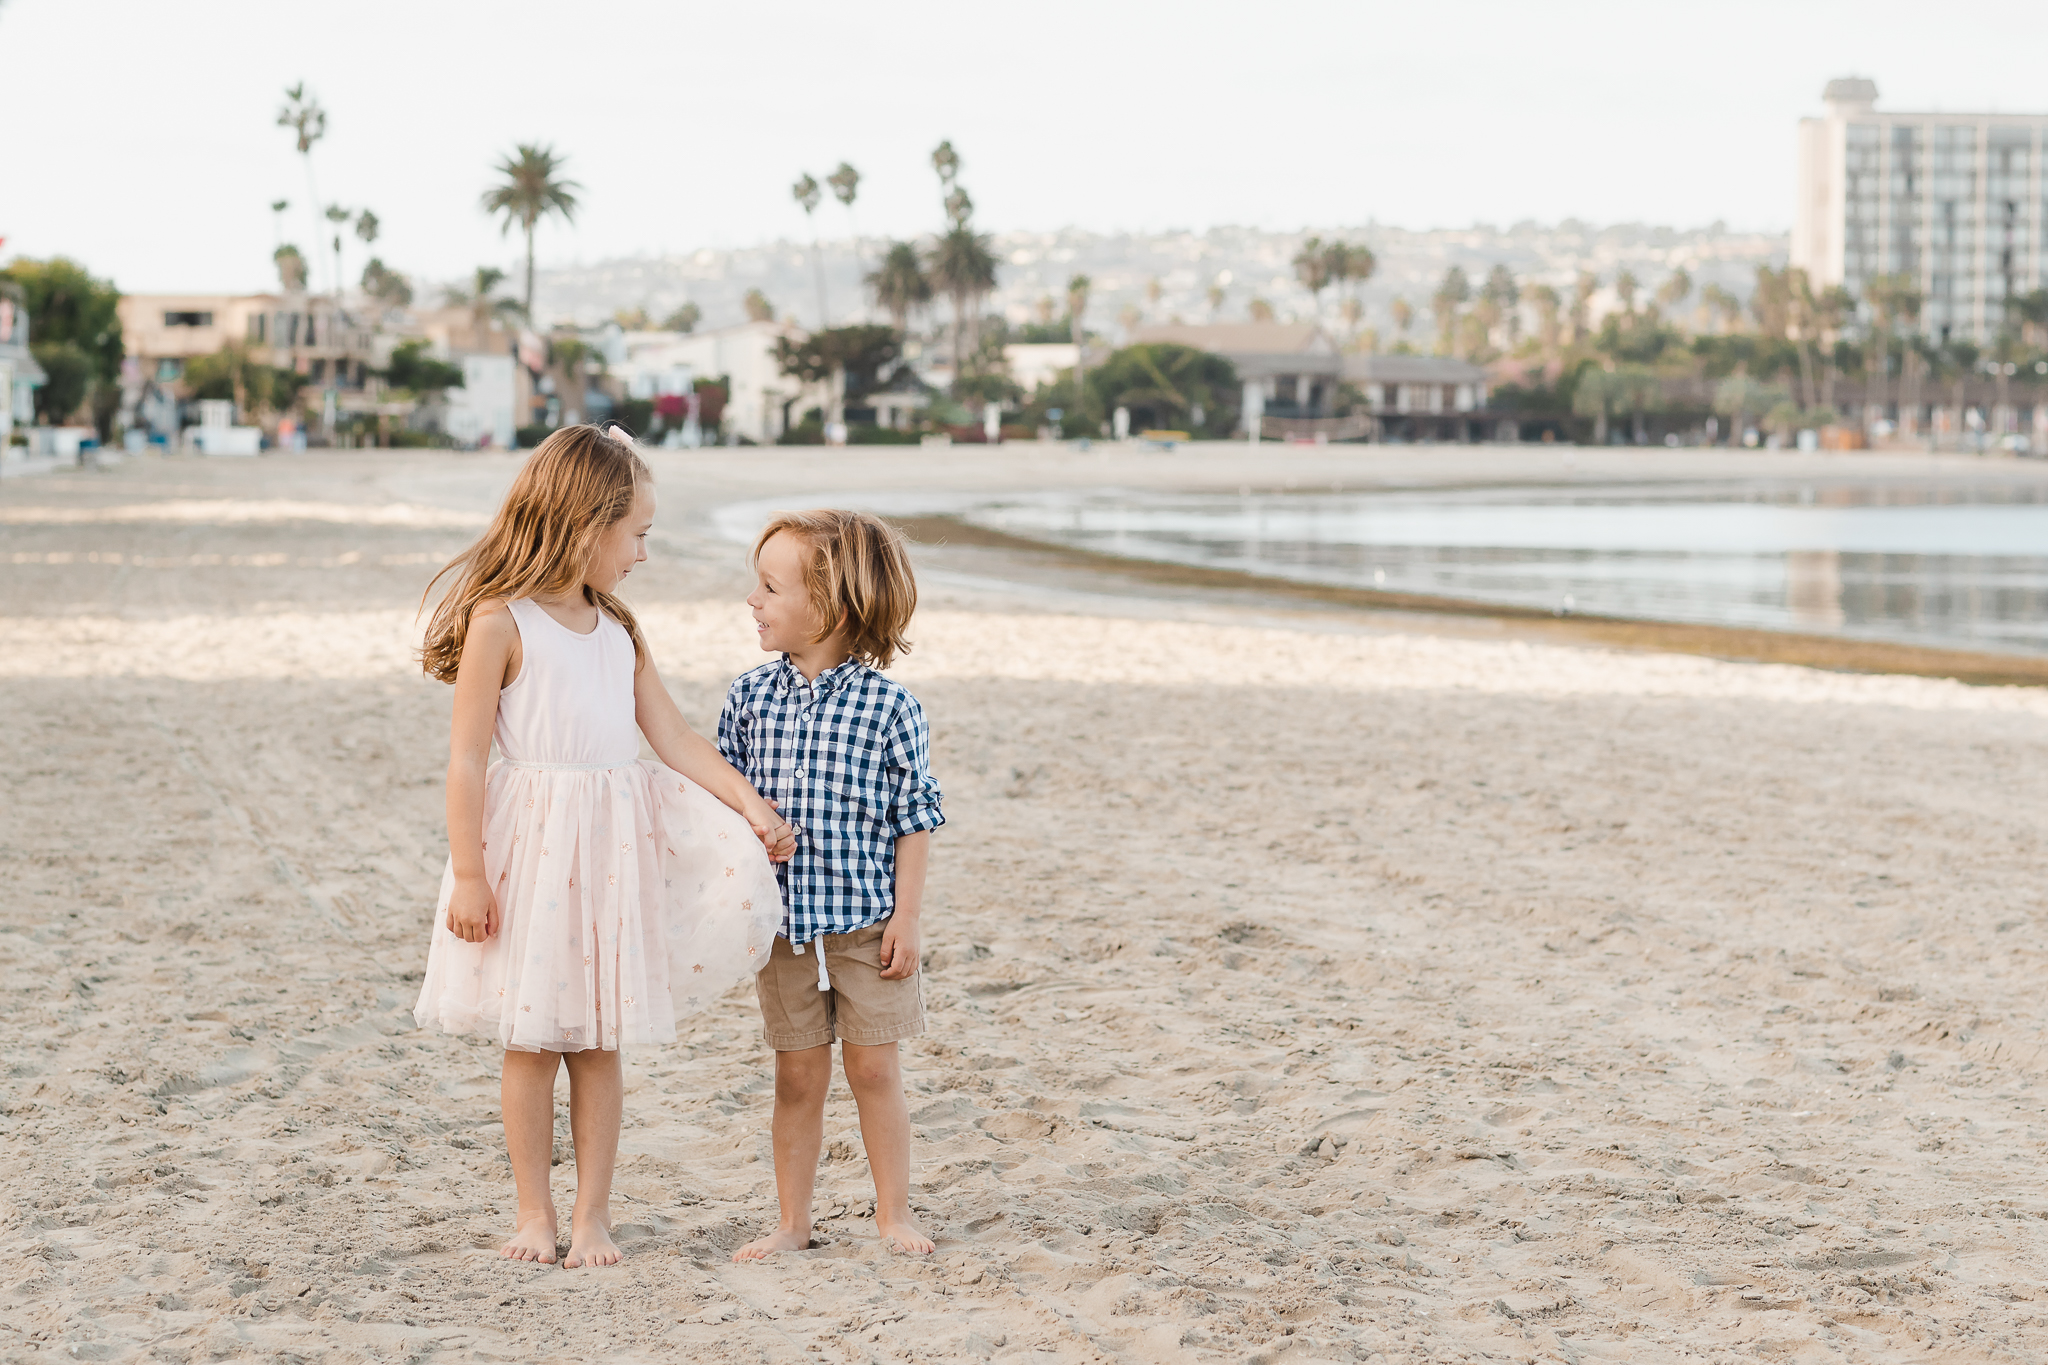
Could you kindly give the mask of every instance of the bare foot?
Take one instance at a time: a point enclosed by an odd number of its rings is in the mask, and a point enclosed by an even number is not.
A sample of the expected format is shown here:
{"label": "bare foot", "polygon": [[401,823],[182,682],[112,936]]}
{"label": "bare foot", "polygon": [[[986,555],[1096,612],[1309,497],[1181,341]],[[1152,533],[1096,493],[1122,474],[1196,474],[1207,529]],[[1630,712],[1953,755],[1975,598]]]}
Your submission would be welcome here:
{"label": "bare foot", "polygon": [[586,1215],[572,1215],[572,1239],[568,1255],[564,1262],[565,1269],[618,1264],[623,1255],[612,1239],[604,1217],[596,1214]]}
{"label": "bare foot", "polygon": [[500,1255],[506,1259],[552,1264],[556,1262],[558,1227],[552,1209],[520,1214],[514,1235],[501,1247]]}
{"label": "bare foot", "polygon": [[733,1254],[733,1261],[740,1262],[760,1260],[779,1252],[808,1250],[813,1245],[809,1228],[795,1229],[778,1226],[777,1230],[744,1245]]}
{"label": "bare foot", "polygon": [[876,1222],[878,1235],[885,1241],[894,1243],[898,1250],[911,1255],[929,1255],[936,1246],[930,1237],[926,1236],[907,1212],[901,1215],[883,1215],[878,1211]]}

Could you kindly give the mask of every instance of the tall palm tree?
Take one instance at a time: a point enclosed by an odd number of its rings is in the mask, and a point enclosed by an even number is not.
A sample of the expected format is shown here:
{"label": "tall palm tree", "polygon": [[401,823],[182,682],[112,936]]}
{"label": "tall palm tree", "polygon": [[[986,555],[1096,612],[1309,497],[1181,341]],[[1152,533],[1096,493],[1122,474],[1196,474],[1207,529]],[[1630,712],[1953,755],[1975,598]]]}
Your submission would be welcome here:
{"label": "tall palm tree", "polygon": [[1447,270],[1431,300],[1431,307],[1437,323],[1438,339],[1437,350],[1439,354],[1449,354],[1455,325],[1460,307],[1470,299],[1471,291],[1468,277],[1461,267],[1452,264]]}
{"label": "tall palm tree", "polygon": [[1318,322],[1321,318],[1320,294],[1331,282],[1330,266],[1332,262],[1324,244],[1318,236],[1310,236],[1303,243],[1291,262],[1298,280],[1311,294]]}
{"label": "tall palm tree", "polygon": [[819,312],[818,330],[825,330],[829,325],[825,292],[825,284],[821,253],[818,243],[814,214],[822,199],[819,183],[806,171],[791,187],[792,196],[804,211],[810,224],[813,241],[811,256],[813,261]]}
{"label": "tall palm tree", "polygon": [[515,224],[523,231],[526,248],[525,285],[521,308],[531,323],[534,287],[534,236],[539,221],[557,213],[570,224],[579,205],[577,194],[583,187],[577,182],[563,177],[567,158],[557,154],[549,144],[518,144],[515,155],[506,157],[495,169],[503,179],[500,184],[484,192],[480,202],[487,213],[502,215],[501,235],[509,232]]}
{"label": "tall palm tree", "polygon": [[1680,266],[1655,290],[1655,300],[1668,312],[1676,308],[1692,291],[1692,281],[1688,272]]}
{"label": "tall palm tree", "polygon": [[1074,411],[1078,417],[1084,408],[1085,332],[1083,318],[1086,311],[1092,286],[1091,278],[1084,274],[1076,274],[1070,277],[1067,288],[1067,304],[1071,335],[1076,348]]}
{"label": "tall palm tree", "polygon": [[826,180],[835,198],[848,213],[849,223],[853,230],[853,243],[854,261],[857,279],[862,276],[863,270],[858,229],[853,214],[853,207],[856,200],[861,174],[849,163],[843,160]]}
{"label": "tall palm tree", "polygon": [[1222,283],[1218,282],[1210,285],[1207,290],[1207,300],[1210,312],[1210,319],[1212,323],[1219,312],[1226,297],[1226,288]]}
{"label": "tall palm tree", "polygon": [[335,263],[335,287],[334,296],[336,307],[340,307],[343,283],[345,278],[342,268],[342,238],[340,226],[353,216],[350,210],[337,204],[327,206],[324,217],[335,226],[331,244]]}
{"label": "tall palm tree", "polygon": [[313,241],[315,251],[320,233],[320,207],[310,154],[314,145],[325,136],[327,113],[302,80],[285,91],[286,103],[280,107],[275,124],[294,130],[296,149],[301,156],[309,188],[309,208],[314,216],[315,230]]}
{"label": "tall palm tree", "polygon": [[907,242],[892,242],[877,269],[866,277],[866,283],[877,305],[890,314],[898,335],[907,333],[910,315],[929,304],[933,296],[933,289],[914,246]]}
{"label": "tall palm tree", "polygon": [[1572,303],[1569,314],[1572,330],[1572,339],[1574,344],[1583,339],[1590,329],[1590,313],[1591,299],[1600,286],[1597,274],[1587,271],[1579,271],[1574,282]]}
{"label": "tall palm tree", "polygon": [[1395,323],[1400,338],[1404,343],[1413,320],[1413,307],[1404,297],[1396,296],[1390,304],[1390,315]]}
{"label": "tall palm tree", "polygon": [[1539,331],[1539,341],[1546,359],[1554,359],[1560,344],[1560,316],[1562,308],[1562,297],[1552,285],[1540,284],[1527,289],[1526,294],[1536,311]]}
{"label": "tall palm tree", "polygon": [[1365,246],[1337,241],[1325,248],[1325,270],[1344,296],[1340,311],[1349,328],[1355,332],[1364,310],[1357,296],[1357,287],[1369,279],[1376,269],[1376,256]]}
{"label": "tall palm tree", "polygon": [[952,344],[954,384],[957,388],[964,364],[967,330],[973,317],[978,316],[979,301],[996,286],[996,263],[988,236],[977,234],[963,222],[949,230],[938,241],[930,255],[929,274],[934,287],[952,302],[954,321]]}

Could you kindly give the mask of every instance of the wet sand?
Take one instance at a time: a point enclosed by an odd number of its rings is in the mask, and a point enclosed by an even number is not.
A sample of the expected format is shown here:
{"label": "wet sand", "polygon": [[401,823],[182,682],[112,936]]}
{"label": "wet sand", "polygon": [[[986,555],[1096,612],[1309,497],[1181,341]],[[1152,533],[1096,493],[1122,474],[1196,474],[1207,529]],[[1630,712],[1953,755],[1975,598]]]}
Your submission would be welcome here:
{"label": "wet sand", "polygon": [[[916,652],[896,671],[926,702],[952,823],[937,840],[927,934],[931,1032],[905,1050],[915,1124],[914,1199],[940,1249],[917,1263],[876,1246],[850,1097],[831,1100],[820,1249],[744,1268],[726,1258],[771,1221],[768,1058],[747,992],[696,1021],[684,1046],[629,1055],[618,1268],[570,1272],[498,1261],[510,1210],[491,1051],[410,1025],[439,865],[448,691],[409,670],[416,595],[510,476],[506,458],[363,454],[252,461],[158,460],[7,484],[0,498],[0,692],[11,732],[0,828],[7,1072],[0,1080],[4,1359],[1245,1360],[2037,1360],[2048,1326],[2043,1294],[2041,811],[2048,789],[2048,693],[1543,639],[1508,621],[1399,613],[1031,560],[1028,547],[928,546]],[[755,661],[734,546],[709,534],[706,510],[734,498],[933,487],[1317,485],[1646,475],[1647,457],[1475,452],[1267,452],[1155,457],[1035,452],[768,452],[660,458],[662,553],[630,585],[665,673],[692,722],[708,728],[729,677]],[[1869,455],[1816,468],[1898,468]]]}

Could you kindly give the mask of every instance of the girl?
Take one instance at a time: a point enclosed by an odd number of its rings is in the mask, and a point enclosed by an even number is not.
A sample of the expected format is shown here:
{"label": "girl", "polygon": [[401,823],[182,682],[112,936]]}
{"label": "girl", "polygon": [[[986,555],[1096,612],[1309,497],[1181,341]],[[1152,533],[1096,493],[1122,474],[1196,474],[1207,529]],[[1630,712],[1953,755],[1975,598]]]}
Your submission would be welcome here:
{"label": "girl", "polygon": [[[558,1226],[550,1189],[555,1075],[566,1062],[577,1182],[567,1266],[616,1263],[608,1203],[621,1122],[620,1045],[673,1041],[676,1021],[767,961],[781,912],[770,856],[786,860],[795,842],[787,824],[683,719],[658,676],[632,614],[613,594],[641,560],[656,508],[650,473],[620,429],[578,425],[553,432],[524,464],[485,535],[435,576],[458,575],[433,615],[421,654],[424,672],[455,687],[446,806],[450,850],[416,1021],[454,1033],[493,1034],[504,1049],[501,1109],[519,1206],[514,1234],[500,1253],[515,1260],[556,1261]],[[637,759],[643,734],[660,762]],[[485,768],[494,737],[503,759]]]}

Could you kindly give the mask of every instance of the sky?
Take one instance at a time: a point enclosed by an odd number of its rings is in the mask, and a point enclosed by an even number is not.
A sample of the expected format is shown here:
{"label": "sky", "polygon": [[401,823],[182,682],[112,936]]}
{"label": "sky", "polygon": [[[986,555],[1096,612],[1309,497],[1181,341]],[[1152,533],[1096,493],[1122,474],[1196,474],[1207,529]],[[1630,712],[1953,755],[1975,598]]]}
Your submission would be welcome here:
{"label": "sky", "polygon": [[[283,239],[305,248],[332,235],[312,218],[306,166],[275,119],[285,87],[303,80],[330,115],[310,160],[320,202],[373,210],[383,227],[374,251],[391,267],[428,280],[455,280],[480,263],[515,269],[522,249],[478,207],[495,163],[523,141],[551,144],[583,189],[575,222],[540,228],[541,266],[809,237],[791,182],[850,161],[864,176],[852,215],[828,197],[816,215],[819,236],[910,236],[942,225],[930,150],[944,137],[960,151],[979,230],[1148,230],[1242,225],[1283,230],[1378,222],[1421,228],[1565,219],[1782,230],[1791,218],[1794,130],[1831,76],[1863,74],[1879,82],[1881,108],[2047,110],[2048,5],[1986,0],[1947,13],[1889,0],[1513,0],[1409,2],[1047,0],[996,6],[908,0],[885,6],[791,0],[755,5],[593,0],[580,4],[262,0],[0,0],[0,257],[68,255],[132,293],[272,288],[280,197]],[[368,254],[349,237],[342,269],[353,282]]]}

